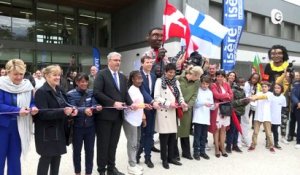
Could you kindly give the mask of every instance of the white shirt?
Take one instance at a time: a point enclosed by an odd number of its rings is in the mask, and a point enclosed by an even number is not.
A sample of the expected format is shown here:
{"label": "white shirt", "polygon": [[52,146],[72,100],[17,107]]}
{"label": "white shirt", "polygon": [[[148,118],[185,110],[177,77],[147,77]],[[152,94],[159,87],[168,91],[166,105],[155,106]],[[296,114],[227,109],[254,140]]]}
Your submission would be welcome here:
{"label": "white shirt", "polygon": [[41,87],[42,85],[43,87],[43,85],[46,81],[43,77],[39,78],[41,79],[35,78],[35,84],[36,82],[35,87],[35,89],[37,89]]}
{"label": "white shirt", "polygon": [[286,100],[285,96],[281,94],[280,96],[275,96],[274,93],[271,101],[271,123],[273,124],[280,125],[281,123],[281,115],[282,107],[286,107]]}
{"label": "white shirt", "polygon": [[[252,85],[247,81],[246,83],[245,81],[244,90],[246,97],[249,97],[256,94],[254,93],[255,91],[254,86]],[[257,105],[257,101],[251,101],[250,104],[252,107],[252,111]]]}
{"label": "white shirt", "polygon": [[211,111],[214,107],[213,105],[210,107],[205,106],[206,103],[213,104],[214,104],[212,91],[208,89],[204,90],[200,87],[198,91],[198,93],[196,101],[193,108],[193,119],[192,123],[210,125],[210,109]]}
{"label": "white shirt", "polygon": [[266,95],[267,97],[267,99],[259,100],[257,100],[257,104],[256,109],[254,121],[255,120],[260,122],[269,121],[271,122],[271,102],[273,94],[270,92],[262,93],[264,92],[258,92],[257,95]]}
{"label": "white shirt", "polygon": [[[139,109],[135,111],[128,109],[124,110],[125,120],[129,123],[134,126],[140,126],[142,122],[142,118],[144,113],[143,109]],[[128,92],[134,104],[135,103],[144,103],[144,99],[142,93],[141,93],[139,88],[133,85],[129,88]]]}

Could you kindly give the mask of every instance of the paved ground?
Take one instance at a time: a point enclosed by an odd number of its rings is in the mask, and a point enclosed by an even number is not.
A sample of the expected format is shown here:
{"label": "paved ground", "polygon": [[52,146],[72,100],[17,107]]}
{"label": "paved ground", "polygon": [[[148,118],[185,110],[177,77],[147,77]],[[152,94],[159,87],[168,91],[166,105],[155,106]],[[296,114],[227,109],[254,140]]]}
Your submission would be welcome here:
{"label": "paved ground", "polygon": [[[242,148],[244,152],[242,154],[236,153],[232,153],[226,158],[222,157],[220,158],[215,158],[213,150],[206,152],[212,158],[208,160],[201,159],[200,161],[192,160],[182,159],[183,166],[170,165],[170,169],[168,170],[163,169],[161,163],[158,153],[153,153],[153,158],[152,160],[155,166],[152,170],[144,165],[142,158],[141,160],[141,164],[144,168],[144,174],[147,175],[221,175],[255,175],[253,174],[262,175],[300,175],[300,150],[294,149],[295,141],[288,145],[280,144],[284,148],[281,150],[276,150],[275,154],[270,153],[264,146],[265,143],[263,134],[261,131],[259,138],[257,149],[253,152],[247,152],[246,147]],[[23,175],[35,175],[36,173],[37,165],[39,157],[35,152],[34,143],[32,143],[32,148],[26,159],[22,159],[22,169]],[[117,167],[121,172],[127,173],[127,164],[126,139],[123,132],[122,134],[117,151]],[[68,153],[62,156],[61,166],[60,167],[60,175],[70,175],[74,174],[72,160],[72,147],[68,147]],[[93,175],[98,175],[95,164],[93,172]],[[209,142],[212,147],[212,137],[209,133]]]}

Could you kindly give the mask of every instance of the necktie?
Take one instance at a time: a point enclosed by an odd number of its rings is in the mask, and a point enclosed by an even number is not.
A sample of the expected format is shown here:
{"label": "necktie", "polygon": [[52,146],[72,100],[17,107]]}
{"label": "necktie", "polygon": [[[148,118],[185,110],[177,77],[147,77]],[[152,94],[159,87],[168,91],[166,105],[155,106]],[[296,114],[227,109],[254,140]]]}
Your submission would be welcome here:
{"label": "necktie", "polygon": [[119,83],[118,85],[117,73],[115,72],[114,71],[113,76],[114,80],[116,85],[119,90],[120,90]]}
{"label": "necktie", "polygon": [[151,94],[151,86],[149,76],[149,74],[146,74],[146,77],[147,79],[150,92]]}

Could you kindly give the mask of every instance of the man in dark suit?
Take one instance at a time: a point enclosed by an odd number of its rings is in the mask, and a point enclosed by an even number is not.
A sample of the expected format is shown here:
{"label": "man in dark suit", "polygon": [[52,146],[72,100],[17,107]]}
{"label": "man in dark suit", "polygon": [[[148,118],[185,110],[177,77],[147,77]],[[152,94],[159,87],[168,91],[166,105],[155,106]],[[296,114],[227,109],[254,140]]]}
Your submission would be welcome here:
{"label": "man in dark suit", "polygon": [[[149,168],[153,168],[154,166],[151,160],[151,150],[154,145],[153,134],[154,136],[155,115],[155,110],[153,109],[145,109],[144,112],[146,116],[146,120],[147,124],[146,127],[142,128],[141,138],[141,142],[139,150],[137,154],[137,162],[139,162],[140,156],[140,155],[144,150],[145,154],[145,163]],[[141,62],[142,66],[140,71],[142,75],[143,81],[143,82],[140,88],[144,98],[145,103],[149,104],[153,104],[154,107],[158,105],[159,104],[154,103],[153,97],[154,95],[154,88],[156,79],[156,75],[155,74],[151,72],[153,64],[153,59],[149,56],[146,55],[141,58]]]}
{"label": "man in dark suit", "polygon": [[[115,157],[117,146],[119,140],[123,119],[124,111],[123,113],[124,106],[129,106],[133,103],[128,93],[127,80],[125,76],[119,72],[120,65],[121,61],[121,55],[116,52],[112,52],[107,55],[108,61],[108,68],[103,70],[98,73],[94,82],[94,94],[96,101],[104,107],[101,113],[96,116],[97,149],[97,159],[98,171],[101,175],[105,175],[105,171],[107,170],[107,175],[123,175],[123,173],[119,172],[115,166]],[[135,110],[137,107],[131,107]],[[113,108],[105,108],[106,107],[115,107]]]}

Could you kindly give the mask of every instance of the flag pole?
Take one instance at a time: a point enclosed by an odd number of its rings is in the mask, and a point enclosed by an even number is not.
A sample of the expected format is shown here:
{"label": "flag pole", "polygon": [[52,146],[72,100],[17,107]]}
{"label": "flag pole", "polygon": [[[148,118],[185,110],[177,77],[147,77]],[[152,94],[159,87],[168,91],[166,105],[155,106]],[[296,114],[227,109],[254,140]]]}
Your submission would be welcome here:
{"label": "flag pole", "polygon": [[[162,48],[164,47],[165,40],[166,36],[166,32],[165,29],[166,31],[164,24],[165,22],[166,24],[166,17],[164,14],[163,19],[164,17],[163,22],[164,20],[163,24],[163,28],[162,26],[163,30],[163,35]],[[165,1],[165,6],[164,13],[165,15],[166,8],[167,10],[168,0]]]}
{"label": "flag pole", "polygon": [[[220,63],[220,68],[223,69],[223,52],[224,40],[222,40],[221,45],[221,49],[220,50],[221,54]],[[222,21],[222,25],[224,25],[224,6],[225,0],[222,0],[222,15],[221,19]]]}

